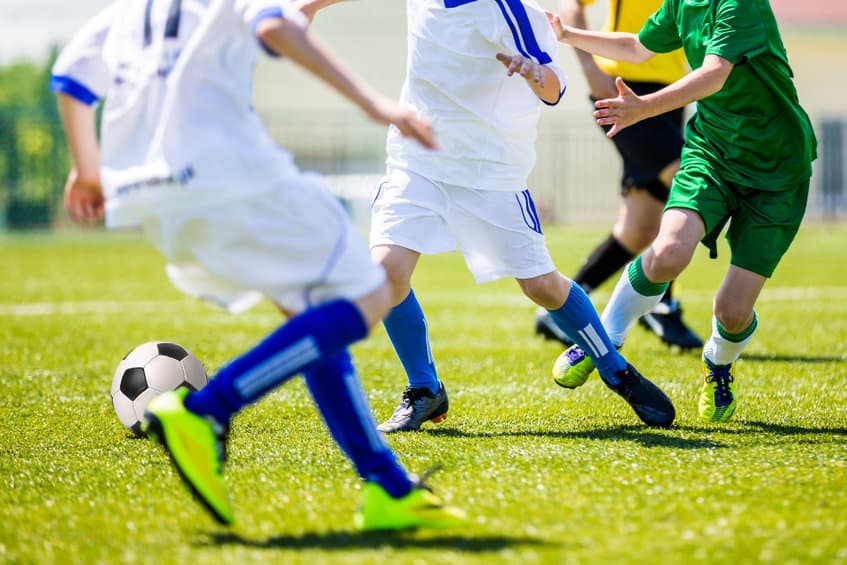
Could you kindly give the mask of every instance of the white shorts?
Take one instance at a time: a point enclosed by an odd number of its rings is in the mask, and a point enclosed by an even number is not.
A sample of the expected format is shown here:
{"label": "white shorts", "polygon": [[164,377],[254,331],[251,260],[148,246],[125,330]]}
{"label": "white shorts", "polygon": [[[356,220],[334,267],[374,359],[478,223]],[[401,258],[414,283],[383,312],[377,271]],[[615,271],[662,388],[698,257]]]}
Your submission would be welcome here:
{"label": "white shorts", "polygon": [[433,254],[460,249],[476,282],[481,283],[507,277],[528,279],[556,270],[546,245],[538,216],[528,190],[513,192],[479,190],[432,181],[414,172],[399,168],[390,168],[378,187],[372,207],[370,246],[393,244],[425,254]]}
{"label": "white shorts", "polygon": [[365,241],[335,197],[326,191],[317,175],[306,174],[286,181],[279,188],[222,206],[212,206],[187,212],[168,215],[146,221],[143,226],[146,235],[168,260],[167,273],[175,286],[187,294],[210,301],[235,313],[245,310],[258,302],[264,296],[291,312],[300,312],[310,306],[336,298],[356,299],[377,288],[386,279],[383,269],[371,261]]}

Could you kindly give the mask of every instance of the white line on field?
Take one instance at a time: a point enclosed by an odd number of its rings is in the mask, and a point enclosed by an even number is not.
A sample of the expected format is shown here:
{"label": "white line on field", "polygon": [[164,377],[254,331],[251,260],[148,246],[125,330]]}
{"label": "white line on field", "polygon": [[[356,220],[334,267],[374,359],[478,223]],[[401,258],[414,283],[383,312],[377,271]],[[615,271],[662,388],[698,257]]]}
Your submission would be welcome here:
{"label": "white line on field", "polygon": [[[28,303],[12,303],[0,304],[0,316],[38,316],[125,313],[139,313],[174,310],[187,308],[207,309],[202,303],[187,300],[139,301],[71,301]],[[827,287],[785,287],[765,288],[758,302],[826,301],[828,311],[839,311],[847,309],[847,287],[839,286]],[[484,285],[478,293],[458,292],[427,292],[422,294],[427,302],[438,303],[461,303],[482,306],[493,306],[523,308],[531,305],[530,301],[516,290],[513,294],[506,296],[484,292]],[[714,291],[702,291],[682,290],[678,295],[686,302],[711,302],[714,296]],[[591,298],[597,303],[605,303],[609,297],[609,292],[594,292]],[[209,313],[219,313],[216,309],[208,308]]]}

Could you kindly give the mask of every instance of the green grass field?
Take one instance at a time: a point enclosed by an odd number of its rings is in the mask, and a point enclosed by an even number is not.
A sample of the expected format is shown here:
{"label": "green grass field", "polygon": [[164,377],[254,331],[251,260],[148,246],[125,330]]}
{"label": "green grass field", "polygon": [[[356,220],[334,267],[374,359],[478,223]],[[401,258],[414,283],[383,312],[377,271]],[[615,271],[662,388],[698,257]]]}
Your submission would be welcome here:
{"label": "green grass field", "polygon": [[[235,527],[219,528],[186,494],[160,448],[123,430],[114,414],[108,396],[113,371],[123,354],[141,342],[157,339],[180,342],[200,357],[210,372],[272,329],[280,320],[268,305],[236,318],[178,294],[165,278],[162,260],[136,234],[94,234],[3,236],[0,245],[0,562],[11,563],[470,563],[847,563],[847,272],[844,225],[806,225],[759,301],[760,331],[738,365],[740,408],[730,425],[703,425],[696,416],[696,399],[700,384],[698,355],[672,353],[639,327],[633,329],[624,353],[666,390],[677,404],[678,419],[670,430],[647,429],[596,377],[576,392],[555,387],[548,373],[560,348],[531,335],[534,309],[510,280],[476,287],[457,254],[423,259],[414,285],[428,315],[438,367],[451,395],[450,420],[419,432],[388,437],[405,465],[417,472],[439,462],[445,468],[430,480],[435,490],[468,511],[473,523],[465,529],[365,535],[353,531],[352,514],[358,502],[359,481],[325,432],[299,379],[242,413],[234,422],[227,479],[237,510]],[[376,415],[388,416],[406,381],[381,329],[353,350]],[[677,286],[688,319],[703,336],[709,331],[711,299],[727,265],[726,249],[719,260],[710,262],[701,250]],[[549,228],[548,240],[562,272],[572,273],[602,231]],[[601,305],[608,295],[607,286],[594,296]]]}

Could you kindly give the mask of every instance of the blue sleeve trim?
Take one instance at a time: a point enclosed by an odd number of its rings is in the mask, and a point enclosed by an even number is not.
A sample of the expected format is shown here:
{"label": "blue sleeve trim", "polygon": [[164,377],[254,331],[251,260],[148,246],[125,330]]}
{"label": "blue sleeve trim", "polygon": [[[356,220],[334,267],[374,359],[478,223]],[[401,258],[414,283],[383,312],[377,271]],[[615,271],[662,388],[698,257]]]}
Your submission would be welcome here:
{"label": "blue sleeve trim", "polygon": [[444,0],[445,8],[449,8],[447,9],[458,7],[475,1],[477,0]]}
{"label": "blue sleeve trim", "polygon": [[[529,17],[521,0],[496,0],[499,7],[513,36],[517,48],[522,55],[527,58],[533,58],[541,64],[546,64],[552,62],[552,57],[540,48],[534,33]],[[510,9],[506,9],[506,3]]]}
{"label": "blue sleeve trim", "polygon": [[[284,16],[281,7],[270,7],[262,10],[255,16],[251,24],[254,35],[255,35],[258,24],[265,19],[274,18],[283,18]],[[263,42],[259,40],[259,44],[265,53],[274,58],[278,58],[281,56]]]}
{"label": "blue sleeve trim", "polygon": [[74,98],[79,101],[89,106],[94,104],[100,99],[97,95],[83,84],[68,76],[63,76],[51,75],[50,84],[50,89],[55,92],[59,93],[63,93]]}
{"label": "blue sleeve trim", "polygon": [[554,102],[548,102],[542,99],[540,99],[543,103],[549,106],[554,106],[558,104],[561,100],[567,88],[567,86],[566,86],[562,88],[562,89],[557,100]]}

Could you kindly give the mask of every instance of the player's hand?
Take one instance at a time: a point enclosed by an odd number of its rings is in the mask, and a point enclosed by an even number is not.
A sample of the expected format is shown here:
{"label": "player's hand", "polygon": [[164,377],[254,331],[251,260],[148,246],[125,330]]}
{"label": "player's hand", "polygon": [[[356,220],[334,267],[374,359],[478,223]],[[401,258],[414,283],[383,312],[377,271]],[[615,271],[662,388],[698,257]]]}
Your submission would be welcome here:
{"label": "player's hand", "polygon": [[544,76],[541,65],[520,55],[509,55],[502,53],[498,53],[496,57],[507,69],[508,76],[518,73],[527,80],[535,83],[542,87],[544,86]]}
{"label": "player's hand", "polygon": [[73,220],[78,222],[91,223],[99,221],[104,216],[104,200],[102,186],[99,177],[82,177],[76,169],[72,169],[66,182],[64,196],[65,206]]}
{"label": "player's hand", "polygon": [[595,101],[596,110],[593,114],[598,125],[610,125],[613,127],[606,133],[607,137],[611,138],[621,130],[644,119],[648,115],[643,111],[644,101],[628,87],[621,77],[617,77],[614,82],[618,92],[618,97]]}
{"label": "player's hand", "polygon": [[565,41],[566,30],[566,26],[562,22],[559,16],[555,14],[548,10],[545,10],[545,14],[556,36],[558,41],[562,42]]}
{"label": "player's hand", "polygon": [[372,119],[381,123],[395,125],[403,137],[412,138],[425,147],[431,149],[438,148],[431,125],[428,121],[419,117],[410,109],[402,107],[381,95],[376,95],[372,100],[367,112]]}

